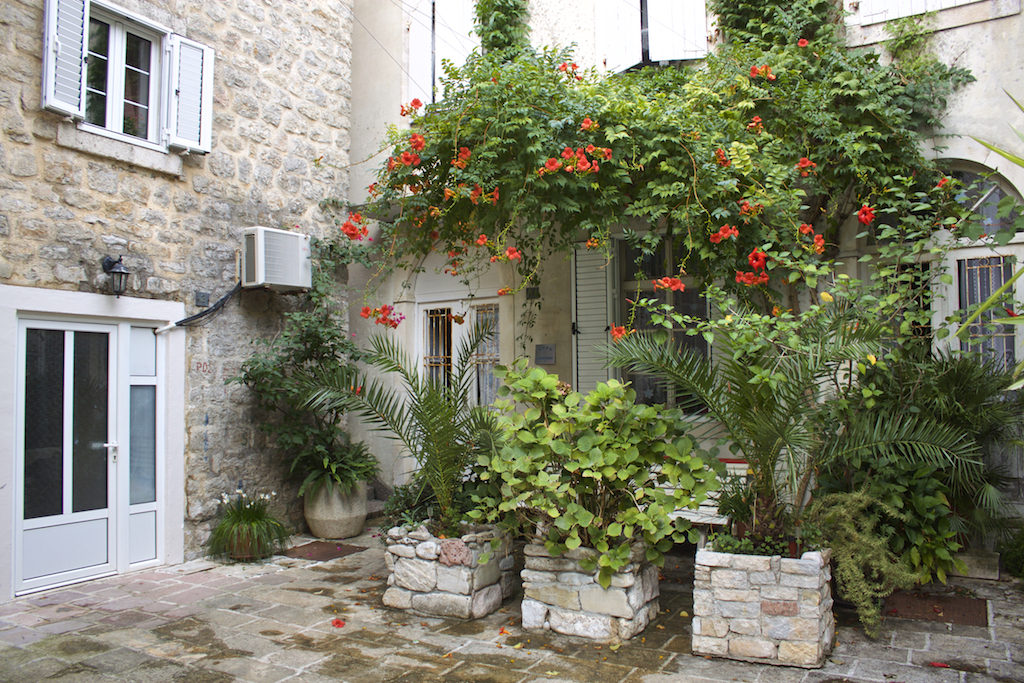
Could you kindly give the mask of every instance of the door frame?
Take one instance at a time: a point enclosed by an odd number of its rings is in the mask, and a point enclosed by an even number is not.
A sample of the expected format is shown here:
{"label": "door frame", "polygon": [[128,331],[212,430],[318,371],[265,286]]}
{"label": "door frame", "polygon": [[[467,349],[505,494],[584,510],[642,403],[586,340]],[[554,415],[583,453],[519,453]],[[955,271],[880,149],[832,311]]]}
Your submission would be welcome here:
{"label": "door frame", "polygon": [[[19,348],[19,319],[26,318],[63,322],[112,324],[131,324],[158,329],[186,316],[183,303],[8,285],[0,285],[0,361],[0,552],[7,552],[7,562],[0,562],[0,603],[15,596],[15,540],[17,516],[15,506],[15,457],[18,452],[18,402],[22,400],[17,387]],[[115,569],[120,572],[156,565],[176,564],[184,560],[185,481],[184,472],[186,333],[184,328],[172,327],[156,335],[158,372],[162,372],[164,401],[157,403],[157,420],[164,425],[157,433],[163,437],[163,462],[157,461],[158,495],[163,495],[163,515],[157,535],[163,541],[154,561],[131,563],[125,558]],[[118,487],[127,513],[127,482]],[[122,377],[127,378],[128,367],[121,366]],[[126,362],[122,353],[118,363]]]}

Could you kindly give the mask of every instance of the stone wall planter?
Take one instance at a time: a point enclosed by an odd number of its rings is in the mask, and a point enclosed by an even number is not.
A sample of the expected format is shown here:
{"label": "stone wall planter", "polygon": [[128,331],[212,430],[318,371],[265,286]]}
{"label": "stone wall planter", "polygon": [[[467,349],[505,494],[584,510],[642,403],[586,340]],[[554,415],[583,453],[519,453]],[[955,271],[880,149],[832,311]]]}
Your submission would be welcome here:
{"label": "stone wall planter", "polygon": [[639,545],[634,548],[632,562],[613,576],[609,588],[605,589],[598,585],[594,571],[585,571],[578,562],[582,558],[595,555],[595,550],[577,549],[558,557],[550,555],[543,544],[528,544],[525,549],[525,566],[521,574],[523,579],[522,626],[528,629],[547,629],[565,634],[581,636],[604,642],[619,642],[640,633],[657,614],[659,607],[658,568],[643,561],[643,548]]}
{"label": "stone wall planter", "polygon": [[835,624],[832,609],[830,559],[831,551],[805,552],[800,559],[721,553],[700,549],[696,555],[694,589],[694,613],[692,629],[692,653],[761,663],[816,668],[822,665],[834,642]]}
{"label": "stone wall planter", "polygon": [[[397,526],[387,531],[385,561],[389,572],[388,587],[383,596],[383,603],[387,606],[426,615],[471,619],[480,618],[496,610],[504,599],[510,597],[517,582],[511,539],[508,535],[491,527],[467,527],[468,532],[459,538],[439,539],[421,526],[412,531]],[[493,550],[491,541],[496,538],[501,539],[498,548]],[[480,562],[481,555],[489,555],[490,559],[484,563]]]}
{"label": "stone wall planter", "polygon": [[320,538],[339,539],[354,537],[362,533],[367,515],[367,486],[365,482],[359,482],[352,490],[346,493],[336,486],[329,484],[321,485],[314,493],[303,496],[304,515],[312,534]]}

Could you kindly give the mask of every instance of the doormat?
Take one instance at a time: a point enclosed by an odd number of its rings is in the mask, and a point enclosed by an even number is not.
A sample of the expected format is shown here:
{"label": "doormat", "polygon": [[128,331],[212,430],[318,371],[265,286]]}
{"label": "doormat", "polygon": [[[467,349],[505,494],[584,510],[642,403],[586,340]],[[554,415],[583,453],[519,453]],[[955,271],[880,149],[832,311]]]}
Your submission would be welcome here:
{"label": "doormat", "polygon": [[987,613],[987,603],[985,599],[952,595],[931,595],[918,592],[897,591],[886,599],[883,614],[888,617],[941,622],[973,626],[988,626]]}
{"label": "doormat", "polygon": [[293,558],[320,561],[332,560],[365,550],[364,546],[362,547],[327,541],[315,541],[294,547],[284,552],[283,555]]}

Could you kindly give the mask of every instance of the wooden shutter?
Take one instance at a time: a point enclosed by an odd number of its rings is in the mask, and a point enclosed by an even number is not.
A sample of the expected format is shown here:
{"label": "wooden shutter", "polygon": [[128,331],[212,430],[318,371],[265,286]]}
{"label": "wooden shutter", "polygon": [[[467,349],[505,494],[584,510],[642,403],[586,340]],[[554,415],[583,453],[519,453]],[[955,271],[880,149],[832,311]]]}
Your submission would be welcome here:
{"label": "wooden shutter", "polygon": [[46,0],[45,7],[43,61],[43,108],[77,118],[84,118],[84,70],[86,51],[86,38],[89,20],[87,0]]}
{"label": "wooden shutter", "polygon": [[613,301],[610,290],[613,279],[611,272],[612,266],[603,252],[577,248],[574,260],[574,307],[573,316],[575,336],[574,340],[575,370],[574,390],[586,393],[594,389],[597,383],[607,381],[610,376],[605,355],[601,350],[610,340],[610,327],[612,323],[609,310]]}
{"label": "wooden shutter", "polygon": [[655,62],[666,60],[695,59],[704,57],[707,52],[707,33],[705,0],[648,0],[648,24],[649,58]]}
{"label": "wooden shutter", "polygon": [[213,87],[214,50],[173,33],[170,37],[170,75],[168,87],[168,116],[169,146],[205,153],[211,151],[211,134]]}
{"label": "wooden shutter", "polygon": [[595,17],[597,25],[597,41],[604,54],[599,55],[603,62],[600,66],[611,72],[620,72],[642,61],[640,0],[595,0]]}

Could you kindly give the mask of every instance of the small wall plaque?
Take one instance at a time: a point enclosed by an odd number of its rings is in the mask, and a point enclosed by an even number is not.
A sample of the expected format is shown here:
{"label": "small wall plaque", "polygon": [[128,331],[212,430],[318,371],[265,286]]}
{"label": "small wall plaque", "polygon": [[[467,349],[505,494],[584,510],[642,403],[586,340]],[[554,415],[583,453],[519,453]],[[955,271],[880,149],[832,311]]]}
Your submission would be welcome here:
{"label": "small wall plaque", "polygon": [[535,347],[535,363],[538,365],[554,365],[556,362],[556,344],[537,344]]}

